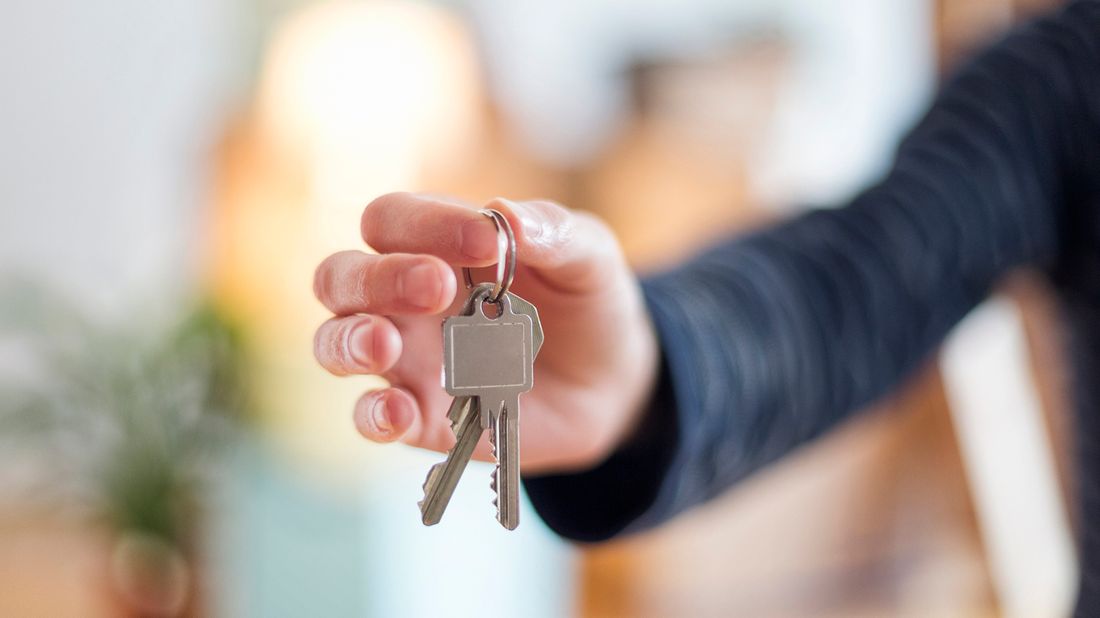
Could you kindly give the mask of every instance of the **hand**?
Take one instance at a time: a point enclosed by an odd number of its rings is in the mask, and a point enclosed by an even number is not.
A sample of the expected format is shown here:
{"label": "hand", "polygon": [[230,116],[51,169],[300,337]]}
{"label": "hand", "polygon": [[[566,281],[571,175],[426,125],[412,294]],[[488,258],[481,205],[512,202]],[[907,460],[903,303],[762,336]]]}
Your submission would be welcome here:
{"label": "hand", "polygon": [[[335,375],[378,374],[389,380],[391,387],[367,393],[357,402],[354,417],[358,431],[375,442],[399,441],[437,451],[447,451],[455,441],[446,414],[451,399],[440,385],[442,355],[441,314],[454,315],[465,301],[460,267],[476,267],[474,281],[493,280],[497,258],[497,231],[492,221],[471,207],[413,194],[397,193],[380,197],[367,206],[362,217],[362,236],[380,255],[348,250],[326,258],[316,270],[314,287],[317,298],[336,315],[317,329],[314,352],[320,364]],[[599,463],[629,433],[652,391],[657,367],[657,343],[636,281],[611,231],[593,216],[544,201],[514,203],[500,198],[486,205],[505,214],[516,236],[517,268],[512,290],[537,306],[546,338],[535,363],[534,388],[521,397],[521,458],[526,472],[572,471]],[[484,436],[474,455],[477,459],[492,459]]]}

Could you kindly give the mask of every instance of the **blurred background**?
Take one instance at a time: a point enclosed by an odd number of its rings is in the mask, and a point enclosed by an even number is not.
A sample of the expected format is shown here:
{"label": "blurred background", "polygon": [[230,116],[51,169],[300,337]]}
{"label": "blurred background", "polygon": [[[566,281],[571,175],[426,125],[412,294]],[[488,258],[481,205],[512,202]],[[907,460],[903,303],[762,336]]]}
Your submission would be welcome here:
{"label": "blurred background", "polygon": [[530,510],[518,533],[505,533],[491,516],[487,468],[468,472],[441,526],[422,528],[416,506],[427,469],[440,456],[358,439],[351,422],[352,403],[372,379],[333,379],[313,364],[312,331],[326,316],[311,294],[312,268],[331,251],[360,246],[359,212],[372,197],[393,190],[432,191],[480,202],[496,196],[549,198],[605,217],[642,273],[677,262],[708,242],[814,206],[836,206],[886,169],[901,133],[917,119],[946,71],[1013,24],[1055,3],[1049,0],[774,0],[508,1],[232,0],[143,1],[3,0],[0,4],[0,577],[0,616],[965,616],[1067,614],[1076,581],[1059,328],[1043,285],[1023,273],[959,327],[940,357],[887,402],[716,500],[651,533],[593,547],[570,547],[548,532]]}

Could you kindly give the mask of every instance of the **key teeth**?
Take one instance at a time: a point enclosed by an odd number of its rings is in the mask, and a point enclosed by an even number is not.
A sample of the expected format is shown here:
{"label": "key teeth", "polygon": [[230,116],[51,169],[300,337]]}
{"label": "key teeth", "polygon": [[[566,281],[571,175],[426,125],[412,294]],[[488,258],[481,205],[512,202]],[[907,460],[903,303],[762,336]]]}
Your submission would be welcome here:
{"label": "key teeth", "polygon": [[501,469],[499,464],[497,464],[490,476],[490,485],[494,495],[492,502],[492,504],[497,510],[497,516],[499,520],[501,515],[499,498],[500,476]]}
{"label": "key teeth", "polygon": [[492,505],[497,509],[499,517],[499,504],[498,481],[498,477],[499,465],[491,475],[490,487],[494,494],[493,496]]}
{"label": "key teeth", "polygon": [[460,418],[458,419],[452,419],[450,422],[450,427],[452,432],[457,438],[459,433],[458,428],[460,424]]}
{"label": "key teeth", "polygon": [[457,441],[459,437],[459,424],[456,420],[456,422],[450,422],[450,431]]}
{"label": "key teeth", "polygon": [[[492,503],[497,512],[497,518],[500,519],[501,515],[499,501],[500,472],[501,468],[499,462],[495,465],[490,477],[490,486],[494,495]],[[490,432],[489,440],[491,453],[494,458],[497,458],[497,446],[495,432]]]}
{"label": "key teeth", "polygon": [[422,484],[422,489],[427,491],[430,482],[432,478],[436,473],[436,471],[442,464],[438,463],[432,465],[429,470],[424,482]]}
{"label": "key teeth", "polygon": [[438,474],[437,470],[439,470],[446,464],[442,463],[436,463],[430,467],[428,473],[426,476],[425,480],[422,484],[422,489],[426,495],[430,484],[434,476]]}
{"label": "key teeth", "polygon": [[429,487],[432,479],[436,473],[436,469],[442,464],[434,464],[429,470],[424,482],[422,484],[422,491],[424,495],[421,500],[417,503],[419,508],[422,510],[424,509],[428,499]]}
{"label": "key teeth", "polygon": [[428,500],[429,486],[434,478],[441,474],[446,465],[446,461],[451,457],[454,446],[447,453],[444,461],[432,465],[427,474],[425,480],[422,484],[423,498],[418,502],[418,506],[423,510]]}
{"label": "key teeth", "polygon": [[[470,459],[472,453],[483,431],[480,421],[480,410],[476,400],[468,399],[464,402],[456,398],[448,414],[451,429],[455,439],[454,443],[447,451],[443,460],[431,466],[422,485],[423,495],[418,504],[424,525],[438,524],[454,491],[458,478]],[[456,454],[461,454],[461,460],[456,459]]]}

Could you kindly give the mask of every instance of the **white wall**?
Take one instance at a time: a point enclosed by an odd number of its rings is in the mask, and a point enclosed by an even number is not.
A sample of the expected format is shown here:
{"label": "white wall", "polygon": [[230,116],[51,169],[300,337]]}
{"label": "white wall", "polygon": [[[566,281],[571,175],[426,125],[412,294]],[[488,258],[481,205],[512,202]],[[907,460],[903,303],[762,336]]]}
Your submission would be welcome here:
{"label": "white wall", "polygon": [[97,310],[122,311],[135,296],[144,299],[153,289],[173,296],[191,285],[196,210],[204,205],[210,148],[220,131],[225,106],[242,72],[232,61],[245,55],[233,50],[239,3],[211,0],[89,2],[81,0],[7,0],[0,13],[0,271],[37,275],[72,289],[72,295]]}

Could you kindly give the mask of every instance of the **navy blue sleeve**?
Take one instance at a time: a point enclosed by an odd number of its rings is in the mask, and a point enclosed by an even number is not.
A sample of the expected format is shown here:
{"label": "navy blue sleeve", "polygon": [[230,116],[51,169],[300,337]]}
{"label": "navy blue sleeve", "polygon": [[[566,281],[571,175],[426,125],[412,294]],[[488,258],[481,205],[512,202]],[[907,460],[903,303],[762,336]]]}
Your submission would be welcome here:
{"label": "navy blue sleeve", "polygon": [[842,208],[817,211],[715,247],[674,270],[643,281],[644,294],[663,349],[663,364],[658,392],[636,433],[603,463],[590,471],[525,479],[527,492],[537,510],[551,528],[570,539],[592,542],[651,527],[726,490],[741,479],[829,429],[894,387],[929,356],[949,331],[1012,268],[1025,265],[1052,271],[1063,255],[1068,237],[1095,243],[1098,236],[1066,231],[1067,212],[1084,201],[1082,178],[1097,178],[1100,135],[1100,1],[1079,0],[1014,32],[966,65],[944,86],[927,115],[900,145],[891,172]]}

